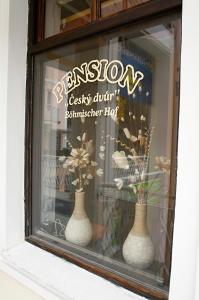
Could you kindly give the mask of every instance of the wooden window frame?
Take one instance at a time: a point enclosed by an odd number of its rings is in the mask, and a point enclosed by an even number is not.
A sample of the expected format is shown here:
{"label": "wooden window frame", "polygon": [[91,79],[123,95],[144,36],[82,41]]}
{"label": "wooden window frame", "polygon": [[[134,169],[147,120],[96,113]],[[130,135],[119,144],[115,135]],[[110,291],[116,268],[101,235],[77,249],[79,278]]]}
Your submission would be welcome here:
{"label": "wooden window frame", "polygon": [[[79,28],[73,30],[60,33],[45,39],[44,36],[45,14],[45,0],[29,0],[29,18],[28,41],[27,68],[26,108],[25,156],[25,235],[27,241],[43,249],[67,260],[83,268],[120,285],[138,294],[155,299],[159,299],[164,300],[168,299],[168,293],[151,287],[147,287],[144,283],[134,281],[130,281],[112,272],[106,270],[83,258],[79,258],[74,255],[67,253],[56,244],[46,238],[42,239],[32,234],[32,148],[33,144],[32,140],[33,128],[33,97],[34,75],[34,60],[35,56],[50,49],[69,44],[74,41],[79,40],[97,34],[102,33],[108,30],[130,24],[135,26],[141,23],[149,22],[156,18],[156,19],[172,15],[181,16],[182,4],[182,0],[152,0],[136,7],[129,8],[104,19],[100,19],[100,0],[92,0],[91,15],[91,23]],[[178,123],[179,99],[179,84],[174,90],[174,102],[173,106],[174,112],[173,126],[172,149],[172,163],[170,183],[170,190],[169,207],[174,209],[175,203],[176,169],[177,145]],[[169,277],[171,266],[171,251],[167,251],[172,247],[167,244],[166,258],[167,271],[165,274],[165,281],[169,284]],[[173,230],[174,211],[170,209],[168,215],[168,237],[172,242]],[[180,37],[176,42],[176,48],[180,50]],[[178,71],[176,70],[175,78],[179,77]],[[180,83],[176,78],[176,84]]]}

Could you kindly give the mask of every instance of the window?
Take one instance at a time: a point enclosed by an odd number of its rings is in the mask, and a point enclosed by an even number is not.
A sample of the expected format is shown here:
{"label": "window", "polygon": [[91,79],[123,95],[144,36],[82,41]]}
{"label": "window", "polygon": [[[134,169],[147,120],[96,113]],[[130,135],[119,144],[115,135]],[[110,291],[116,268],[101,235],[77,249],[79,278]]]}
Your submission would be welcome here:
{"label": "window", "polygon": [[45,16],[46,14],[45,21],[46,21],[45,26],[45,37],[51,36],[57,33],[73,29],[77,27],[80,27],[90,22],[91,22],[91,0],[80,0],[82,1],[74,0],[52,0],[50,1],[46,1],[45,10]]}
{"label": "window", "polygon": [[[163,1],[137,1],[139,5],[135,8],[136,1],[127,1],[130,5],[116,14],[113,7],[120,6],[120,1],[104,1],[99,3],[94,1],[77,1],[49,1],[44,6],[42,0],[32,4],[30,8],[30,40],[28,56],[26,160],[26,233],[27,240],[83,267],[140,294],[158,299],[168,299],[171,257],[172,233],[174,219],[175,199],[178,109],[179,96],[180,20],[181,8],[180,1],[174,1],[169,5]],[[87,21],[82,23],[77,20],[82,18]],[[37,18],[33,18],[35,12],[39,12]],[[54,14],[57,8],[60,14]],[[63,19],[67,27],[63,28]],[[54,23],[58,24],[55,30]]]}

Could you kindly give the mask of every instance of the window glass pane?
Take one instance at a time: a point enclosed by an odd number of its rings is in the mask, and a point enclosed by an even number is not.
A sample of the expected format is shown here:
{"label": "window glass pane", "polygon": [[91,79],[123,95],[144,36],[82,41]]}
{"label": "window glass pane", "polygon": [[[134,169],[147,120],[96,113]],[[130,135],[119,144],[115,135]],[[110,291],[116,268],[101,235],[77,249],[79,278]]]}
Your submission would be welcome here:
{"label": "window glass pane", "polygon": [[80,0],[82,1],[74,0],[47,0],[46,3],[45,29],[45,38],[59,33],[66,30],[70,30],[84,25],[90,22],[91,18],[90,0]]}
{"label": "window glass pane", "polygon": [[151,0],[106,0],[102,0],[101,3],[101,18],[107,17],[115,14],[127,8],[134,7],[149,1],[153,1]]}
{"label": "window glass pane", "polygon": [[128,7],[131,7],[139,5],[149,1],[153,1],[151,0],[128,0],[127,3],[128,3]]}
{"label": "window glass pane", "polygon": [[175,193],[175,180],[176,158],[172,153],[176,153],[175,144],[176,97],[174,98],[179,72],[177,45],[180,23],[177,19],[171,20],[167,19],[161,23],[154,22],[136,29],[129,27],[80,41],[37,55],[35,63],[34,117],[33,156],[33,233],[61,247],[66,251],[122,276],[130,281],[135,280],[157,290],[168,291]]}
{"label": "window glass pane", "polygon": [[113,15],[118,12],[124,9],[124,0],[110,0],[106,1],[102,1],[101,6],[101,16],[102,18],[107,17]]}

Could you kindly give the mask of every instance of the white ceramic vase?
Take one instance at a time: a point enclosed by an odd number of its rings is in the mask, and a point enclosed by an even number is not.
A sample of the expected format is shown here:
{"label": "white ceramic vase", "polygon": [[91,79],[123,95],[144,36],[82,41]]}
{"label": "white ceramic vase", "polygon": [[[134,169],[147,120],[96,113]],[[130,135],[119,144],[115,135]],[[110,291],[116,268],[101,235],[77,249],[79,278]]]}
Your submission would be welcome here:
{"label": "white ceramic vase", "polygon": [[76,192],[75,195],[75,205],[74,210],[71,217],[68,222],[65,230],[65,234],[66,240],[72,243],[83,247],[88,245],[92,238],[92,227],[89,219],[86,213],[84,204],[85,198],[85,193],[83,192]]}
{"label": "white ceramic vase", "polygon": [[153,263],[155,251],[154,250],[154,246],[150,237],[149,232],[147,226],[147,204],[142,204],[136,203],[135,212],[135,217],[134,224],[125,241],[123,247],[123,256],[126,263],[138,269],[145,269],[149,267]]}

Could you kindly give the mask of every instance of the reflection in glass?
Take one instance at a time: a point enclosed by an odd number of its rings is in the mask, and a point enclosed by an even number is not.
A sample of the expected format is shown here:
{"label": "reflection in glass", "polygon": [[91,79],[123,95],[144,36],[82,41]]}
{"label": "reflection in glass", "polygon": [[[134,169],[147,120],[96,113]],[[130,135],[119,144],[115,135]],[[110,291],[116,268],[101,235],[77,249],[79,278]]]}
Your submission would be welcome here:
{"label": "reflection in glass", "polygon": [[[171,157],[172,150],[173,110],[176,67],[178,63],[175,51],[176,29],[180,24],[175,20],[134,31],[130,27],[101,36],[72,44],[42,54],[36,57],[35,93],[34,112],[35,117],[33,155],[33,223],[34,233],[58,242],[65,250],[78,255],[89,257],[94,263],[109,268],[127,278],[133,278],[150,286],[167,291],[168,283],[169,266],[166,256],[171,244],[171,236],[168,232],[168,218],[171,223],[174,204],[174,192],[170,190],[171,169],[175,167],[175,158]],[[143,247],[139,237],[148,237]],[[83,220],[87,227],[76,225]],[[134,245],[141,245],[139,249]],[[133,243],[134,250],[130,247]]]}
{"label": "reflection in glass", "polygon": [[102,18],[107,17],[113,15],[118,12],[124,9],[124,0],[109,0],[105,1],[102,1],[101,4],[101,16]]}
{"label": "reflection in glass", "polygon": [[128,7],[132,7],[137,6],[146,2],[151,1],[153,0],[128,0],[128,5],[127,3]]}
{"label": "reflection in glass", "polygon": [[131,7],[135,7],[152,0],[104,0],[106,1],[101,1],[101,18],[105,18],[106,17],[111,16],[121,11]]}
{"label": "reflection in glass", "polygon": [[45,33],[45,37],[48,37],[54,35],[63,31],[74,29],[78,27],[82,26],[90,22],[91,17],[90,0],[80,0],[82,1],[74,0],[46,0]]}

